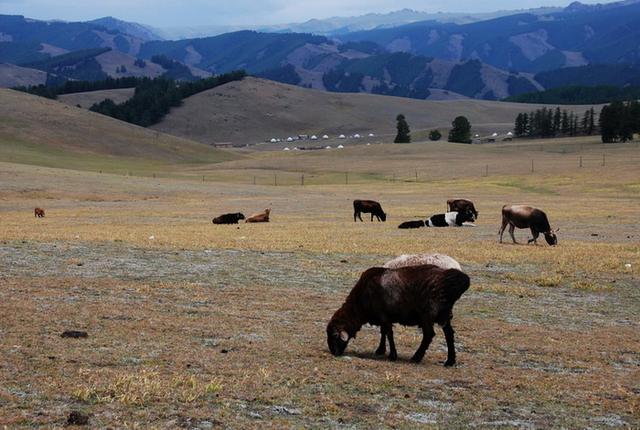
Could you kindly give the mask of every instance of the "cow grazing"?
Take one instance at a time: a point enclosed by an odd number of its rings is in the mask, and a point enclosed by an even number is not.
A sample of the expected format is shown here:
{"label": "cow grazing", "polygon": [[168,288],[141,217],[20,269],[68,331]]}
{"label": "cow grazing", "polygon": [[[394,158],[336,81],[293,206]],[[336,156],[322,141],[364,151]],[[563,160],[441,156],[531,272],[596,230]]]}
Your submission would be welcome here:
{"label": "cow grazing", "polygon": [[214,218],[212,221],[213,224],[238,224],[239,220],[241,220],[245,219],[245,217],[242,213],[238,212],[240,213],[232,213],[224,214]]}
{"label": "cow grazing", "polygon": [[472,212],[467,211],[463,212],[457,212],[448,212],[444,214],[437,214],[432,216],[425,221],[425,225],[428,227],[461,227],[467,222],[472,222],[475,218]]}
{"label": "cow grazing", "polygon": [[529,239],[528,243],[534,242],[537,245],[537,239],[540,233],[543,234],[547,243],[552,246],[557,245],[558,241],[555,233],[558,229],[552,231],[547,216],[542,210],[524,205],[505,205],[502,209],[502,224],[499,233],[500,237],[498,242],[502,243],[503,235],[506,226],[509,225],[509,233],[514,243],[517,243],[514,234],[515,228],[528,228],[532,231],[533,238]]}
{"label": "cow grazing", "polygon": [[401,223],[398,227],[400,229],[413,229],[420,228],[425,226],[425,222],[421,220],[417,220],[419,221],[409,221]]}
{"label": "cow grazing", "polygon": [[374,215],[379,221],[386,222],[386,213],[382,209],[380,203],[370,200],[353,200],[354,214],[354,223],[358,218],[362,221],[361,213],[371,213],[371,222],[373,221]]}
{"label": "cow grazing", "polygon": [[252,215],[244,221],[247,223],[252,223],[269,222],[270,220],[270,215],[271,209],[267,208],[263,211]]}
{"label": "cow grazing", "polygon": [[478,212],[475,207],[473,202],[469,200],[463,199],[451,199],[447,201],[447,212],[471,212],[474,216],[474,220],[478,218]]}
{"label": "cow grazing", "polygon": [[45,217],[45,213],[44,209],[37,207],[34,209],[34,213],[35,217],[40,218]]}
{"label": "cow grazing", "polygon": [[380,326],[381,338],[375,354],[382,355],[386,352],[386,342],[388,338],[390,350],[389,359],[393,361],[397,359],[392,327],[395,322],[407,326],[420,326],[423,332],[422,342],[412,358],[415,363],[421,361],[434,335],[433,324],[437,323],[442,326],[448,349],[448,355],[444,366],[453,366],[456,360],[454,340],[454,331],[451,325],[453,305],[469,287],[470,280],[466,274],[456,269],[445,269],[432,265],[422,265],[395,269],[371,268],[364,272],[344,303],[334,314],[327,326],[327,341],[331,353],[336,356],[343,354],[350,339],[355,338],[362,325],[367,323]]}

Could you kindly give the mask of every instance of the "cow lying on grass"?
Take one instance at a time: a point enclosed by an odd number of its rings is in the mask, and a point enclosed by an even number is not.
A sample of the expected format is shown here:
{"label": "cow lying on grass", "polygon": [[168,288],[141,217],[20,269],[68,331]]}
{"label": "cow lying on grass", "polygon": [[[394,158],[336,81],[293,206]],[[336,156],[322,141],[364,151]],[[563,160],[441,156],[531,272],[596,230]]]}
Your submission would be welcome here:
{"label": "cow lying on grass", "polygon": [[416,220],[418,221],[409,221],[401,223],[398,227],[400,229],[413,229],[420,228],[425,226],[425,222],[421,220]]}
{"label": "cow lying on grass", "polygon": [[269,222],[270,220],[270,213],[271,209],[268,208],[263,211],[252,215],[248,218],[247,218],[245,222],[248,223],[252,223]]}
{"label": "cow lying on grass", "polygon": [[474,214],[468,211],[466,212],[457,212],[448,212],[444,214],[437,214],[432,216],[425,221],[425,225],[428,227],[462,227],[463,225],[468,226],[475,226],[472,224],[464,224],[466,223],[471,222],[475,219]]}
{"label": "cow lying on grass", "polygon": [[245,219],[245,216],[241,213],[227,213],[229,214],[224,214],[217,217],[212,220],[213,225],[214,224],[238,224],[239,220],[241,220]]}
{"label": "cow lying on grass", "polygon": [[386,338],[390,347],[389,359],[393,361],[397,359],[392,327],[395,322],[407,326],[420,326],[423,332],[422,342],[412,358],[415,363],[421,361],[434,335],[433,324],[437,323],[442,326],[445,335],[448,351],[445,366],[453,366],[456,361],[454,338],[454,331],[451,325],[453,305],[469,287],[470,280],[466,274],[456,269],[445,269],[432,265],[422,265],[395,269],[371,268],[364,272],[344,303],[334,314],[327,326],[327,341],[331,353],[336,356],[343,354],[349,342],[365,323],[380,326],[381,340],[375,354],[382,355],[386,352]]}
{"label": "cow lying on grass", "polygon": [[528,228],[532,231],[533,238],[527,241],[529,243],[534,242],[537,246],[537,239],[540,233],[543,234],[547,243],[552,246],[557,245],[558,241],[555,233],[558,229],[552,231],[546,214],[542,210],[528,206],[522,205],[505,205],[502,209],[502,224],[499,233],[500,237],[498,242],[502,243],[503,235],[506,226],[509,225],[509,232],[514,244],[517,243],[514,234],[515,228]]}
{"label": "cow lying on grass", "polygon": [[386,222],[386,213],[382,209],[380,203],[370,200],[353,200],[354,214],[354,222],[356,222],[358,217],[362,221],[361,213],[371,213],[371,223],[375,215],[378,221]]}

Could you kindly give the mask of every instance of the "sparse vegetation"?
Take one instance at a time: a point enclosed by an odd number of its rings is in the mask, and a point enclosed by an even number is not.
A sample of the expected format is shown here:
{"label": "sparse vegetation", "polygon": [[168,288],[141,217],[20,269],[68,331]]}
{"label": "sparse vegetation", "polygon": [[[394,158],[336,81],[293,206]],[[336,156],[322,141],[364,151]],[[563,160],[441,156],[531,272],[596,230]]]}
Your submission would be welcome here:
{"label": "sparse vegetation", "polygon": [[429,140],[434,141],[438,141],[441,139],[442,135],[440,131],[436,129],[429,131]]}

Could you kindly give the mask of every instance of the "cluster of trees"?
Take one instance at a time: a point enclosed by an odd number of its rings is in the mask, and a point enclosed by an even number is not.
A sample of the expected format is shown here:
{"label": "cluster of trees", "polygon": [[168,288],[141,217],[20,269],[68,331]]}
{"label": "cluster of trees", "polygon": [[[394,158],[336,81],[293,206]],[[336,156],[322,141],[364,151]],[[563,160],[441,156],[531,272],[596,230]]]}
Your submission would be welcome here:
{"label": "cluster of trees", "polygon": [[624,142],[632,140],[634,133],[640,133],[640,101],[623,102],[617,101],[603,107],[600,114],[599,122],[603,143]]}
{"label": "cluster of trees", "polygon": [[91,106],[90,110],[141,126],[148,127],[160,121],[172,108],[180,105],[183,99],[200,92],[234,81],[243,79],[247,74],[243,71],[236,71],[192,82],[179,82],[166,78],[158,78],[154,79],[144,78],[136,86],[134,96],[122,104],[115,104],[110,98]]}
{"label": "cluster of trees", "polygon": [[579,134],[592,135],[596,130],[596,116],[593,108],[586,111],[582,117],[580,117],[572,111],[562,110],[558,107],[554,109],[544,107],[530,113],[521,113],[516,117],[514,129],[514,134],[518,137],[540,137],[544,138],[553,137],[560,135],[569,136],[574,136]]}
{"label": "cluster of trees", "polygon": [[619,87],[606,85],[596,86],[577,86],[573,85],[554,88],[545,91],[531,92],[510,97],[505,100],[522,103],[551,104],[599,104],[619,100],[627,100],[640,99],[640,86],[629,86]]}
{"label": "cluster of trees", "polygon": [[[449,142],[462,143],[471,143],[471,125],[467,118],[463,116],[457,116],[452,124],[452,128],[449,133],[448,140]],[[410,129],[405,117],[403,114],[399,114],[396,118],[397,124],[397,134],[394,143],[410,143],[411,141]],[[434,141],[439,141],[442,137],[442,133],[436,129],[432,129],[429,134],[429,140]]]}

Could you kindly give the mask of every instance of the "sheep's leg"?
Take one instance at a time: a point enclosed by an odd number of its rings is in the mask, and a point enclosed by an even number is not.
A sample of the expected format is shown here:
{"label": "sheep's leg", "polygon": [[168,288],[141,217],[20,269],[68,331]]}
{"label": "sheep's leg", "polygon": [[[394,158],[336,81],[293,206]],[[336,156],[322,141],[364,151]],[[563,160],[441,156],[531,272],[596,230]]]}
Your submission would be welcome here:
{"label": "sheep's leg", "polygon": [[456,356],[454,338],[454,334],[455,332],[451,324],[450,319],[442,328],[445,336],[447,347],[447,359],[443,366],[448,367],[455,365],[456,361]]}
{"label": "sheep's leg", "polygon": [[388,325],[386,330],[387,336],[389,343],[389,347],[390,351],[389,356],[389,360],[394,361],[398,360],[397,359],[397,353],[394,340],[393,338],[393,334],[392,325]]}
{"label": "sheep's leg", "polygon": [[419,363],[423,358],[435,334],[432,324],[428,323],[423,325],[422,324],[423,338],[419,347],[411,359],[414,362]]}
{"label": "sheep's leg", "polygon": [[512,239],[514,244],[517,244],[517,242],[514,235],[515,225],[511,224],[510,223],[509,229],[509,233]]}
{"label": "sheep's leg", "polygon": [[384,324],[380,328],[380,330],[381,336],[379,345],[376,351],[375,352],[376,355],[384,355],[386,352],[386,337],[387,335]]}

